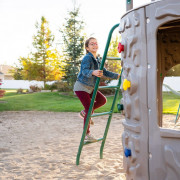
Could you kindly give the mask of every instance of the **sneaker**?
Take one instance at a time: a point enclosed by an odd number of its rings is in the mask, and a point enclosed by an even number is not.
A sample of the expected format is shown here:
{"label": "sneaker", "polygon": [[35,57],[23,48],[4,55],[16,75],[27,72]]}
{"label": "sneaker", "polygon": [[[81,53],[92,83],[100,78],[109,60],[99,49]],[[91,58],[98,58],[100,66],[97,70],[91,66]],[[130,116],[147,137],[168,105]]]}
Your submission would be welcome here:
{"label": "sneaker", "polygon": [[86,114],[84,110],[82,110],[79,114],[80,118],[84,119],[85,115]]}
{"label": "sneaker", "polygon": [[[84,119],[84,118],[86,114],[84,110],[82,110],[79,114],[80,118]],[[94,125],[94,122],[91,117],[90,122],[91,123],[89,124]]]}
{"label": "sneaker", "polygon": [[84,141],[87,142],[96,142],[98,140],[91,134],[86,134],[85,139]]}

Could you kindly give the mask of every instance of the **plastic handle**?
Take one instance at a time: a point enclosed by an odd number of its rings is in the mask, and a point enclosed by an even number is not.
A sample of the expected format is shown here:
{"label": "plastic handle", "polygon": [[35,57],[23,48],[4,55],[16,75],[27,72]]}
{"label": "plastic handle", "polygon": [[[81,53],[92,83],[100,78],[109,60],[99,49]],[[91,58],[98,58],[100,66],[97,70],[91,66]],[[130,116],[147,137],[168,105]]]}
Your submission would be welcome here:
{"label": "plastic handle", "polygon": [[124,45],[122,45],[119,41],[118,47],[118,51],[120,54],[123,50],[124,52]]}
{"label": "plastic handle", "polygon": [[131,150],[127,148],[125,148],[124,151],[125,156],[127,157],[131,156]]}
{"label": "plastic handle", "polygon": [[123,88],[126,92],[127,89],[131,87],[131,82],[126,79],[125,78],[123,84]]}

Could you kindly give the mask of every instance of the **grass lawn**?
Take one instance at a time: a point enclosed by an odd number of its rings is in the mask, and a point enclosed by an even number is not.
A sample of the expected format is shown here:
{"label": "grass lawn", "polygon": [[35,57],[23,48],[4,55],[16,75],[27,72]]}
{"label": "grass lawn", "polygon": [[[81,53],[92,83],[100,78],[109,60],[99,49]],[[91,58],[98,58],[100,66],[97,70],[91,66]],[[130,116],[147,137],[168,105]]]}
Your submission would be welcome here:
{"label": "grass lawn", "polygon": [[[6,93],[4,97],[0,99],[1,103],[0,104],[0,111],[44,111],[65,112],[78,112],[82,110],[83,108],[78,98],[73,95],[73,93],[70,93],[70,95],[65,95],[65,93],[53,92],[49,92],[26,94],[18,94],[17,95],[16,90],[6,90]],[[109,111],[111,107],[113,99],[113,97],[107,97],[108,101],[105,106],[104,106],[100,108],[95,112],[102,112]],[[117,112],[117,107],[115,107],[115,112]],[[1,102],[6,102],[4,103]]]}
{"label": "grass lawn", "polygon": [[168,114],[176,114],[180,103],[180,96],[178,96],[174,94],[171,92],[164,92],[163,95],[163,113]]}
{"label": "grass lawn", "polygon": [[[80,102],[79,99],[74,96],[72,92],[70,95],[66,95],[62,93],[56,92],[39,93],[25,94],[18,94],[17,95],[16,90],[6,90],[6,93],[4,97],[0,99],[0,111],[44,111],[65,112],[77,112],[82,111],[83,107]],[[165,113],[172,114],[176,114],[180,101],[180,96],[175,95],[171,93],[163,93],[163,112]],[[112,95],[111,97],[107,97],[108,101],[107,101],[106,105],[98,109],[96,112],[105,112],[110,110],[112,103],[113,99]],[[115,112],[118,112],[117,107],[116,105],[115,110]],[[120,96],[117,101],[118,103],[120,99]]]}

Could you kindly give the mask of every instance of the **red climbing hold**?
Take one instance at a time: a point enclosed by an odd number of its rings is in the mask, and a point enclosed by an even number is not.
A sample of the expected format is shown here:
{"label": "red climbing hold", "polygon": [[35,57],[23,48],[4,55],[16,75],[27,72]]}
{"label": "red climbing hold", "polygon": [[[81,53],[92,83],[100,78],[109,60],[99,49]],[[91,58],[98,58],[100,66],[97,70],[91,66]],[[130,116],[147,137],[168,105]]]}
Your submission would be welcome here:
{"label": "red climbing hold", "polygon": [[119,41],[118,47],[118,51],[120,54],[123,50],[124,52],[124,45],[122,45]]}

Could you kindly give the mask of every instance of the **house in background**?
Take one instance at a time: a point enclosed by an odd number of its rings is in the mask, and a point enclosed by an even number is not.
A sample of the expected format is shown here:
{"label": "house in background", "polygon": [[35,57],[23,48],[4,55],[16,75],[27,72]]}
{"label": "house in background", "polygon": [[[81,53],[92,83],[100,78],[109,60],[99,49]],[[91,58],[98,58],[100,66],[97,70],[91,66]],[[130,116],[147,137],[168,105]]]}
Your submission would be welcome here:
{"label": "house in background", "polygon": [[1,71],[0,73],[0,79],[3,80],[4,80],[4,75]]}
{"label": "house in background", "polygon": [[5,80],[14,80],[12,73],[10,71],[14,69],[12,66],[8,65],[0,65],[0,79]]}

